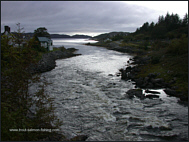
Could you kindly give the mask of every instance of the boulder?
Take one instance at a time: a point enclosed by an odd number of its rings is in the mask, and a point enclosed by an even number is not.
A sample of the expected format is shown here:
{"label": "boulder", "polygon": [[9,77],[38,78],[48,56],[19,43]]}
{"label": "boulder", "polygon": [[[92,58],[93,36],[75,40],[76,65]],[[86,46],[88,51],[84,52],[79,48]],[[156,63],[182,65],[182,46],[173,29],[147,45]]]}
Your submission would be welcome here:
{"label": "boulder", "polygon": [[123,69],[118,70],[121,72],[121,79],[127,79],[127,75],[125,70]]}
{"label": "boulder", "polygon": [[151,73],[147,75],[149,76],[147,77],[151,78],[155,78],[157,75],[155,73]]}
{"label": "boulder", "polygon": [[137,79],[135,79],[136,85],[140,87],[144,87],[144,82],[142,77],[141,77]]}
{"label": "boulder", "polygon": [[167,95],[176,96],[177,96],[177,92],[174,90],[168,88],[168,89],[163,90]]}
{"label": "boulder", "polygon": [[146,86],[146,88],[151,89],[155,88],[154,87],[154,86],[150,81]]}
{"label": "boulder", "polygon": [[154,84],[160,84],[165,81],[161,78],[153,79],[152,77],[151,82]]}
{"label": "boulder", "polygon": [[126,72],[130,72],[132,68],[130,67],[132,66],[128,66],[126,69]]}
{"label": "boulder", "polygon": [[144,99],[145,98],[144,94],[143,94],[141,89],[130,89],[132,90],[128,90],[126,93],[130,99],[134,98],[134,96],[139,97],[137,98]]}

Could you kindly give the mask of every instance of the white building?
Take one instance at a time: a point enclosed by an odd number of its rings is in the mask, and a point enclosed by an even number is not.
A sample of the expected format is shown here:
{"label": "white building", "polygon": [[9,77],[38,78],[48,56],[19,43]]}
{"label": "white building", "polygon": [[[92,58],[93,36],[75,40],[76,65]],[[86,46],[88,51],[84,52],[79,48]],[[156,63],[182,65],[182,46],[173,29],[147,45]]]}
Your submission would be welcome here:
{"label": "white building", "polygon": [[38,39],[42,47],[46,48],[48,51],[52,51],[53,49],[53,45],[52,47],[53,43],[52,40],[50,38],[44,37],[38,37]]}

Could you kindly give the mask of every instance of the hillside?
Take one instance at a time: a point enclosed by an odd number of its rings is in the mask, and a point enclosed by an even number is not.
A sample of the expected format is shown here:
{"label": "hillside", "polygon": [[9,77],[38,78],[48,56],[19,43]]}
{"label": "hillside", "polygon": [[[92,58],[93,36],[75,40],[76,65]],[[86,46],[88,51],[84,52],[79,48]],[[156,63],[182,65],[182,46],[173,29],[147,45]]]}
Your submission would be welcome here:
{"label": "hillside", "polygon": [[128,32],[109,32],[111,33],[106,33],[98,35],[92,38],[95,40],[103,40],[109,38],[111,38],[118,35],[122,36],[126,36],[130,33]]}

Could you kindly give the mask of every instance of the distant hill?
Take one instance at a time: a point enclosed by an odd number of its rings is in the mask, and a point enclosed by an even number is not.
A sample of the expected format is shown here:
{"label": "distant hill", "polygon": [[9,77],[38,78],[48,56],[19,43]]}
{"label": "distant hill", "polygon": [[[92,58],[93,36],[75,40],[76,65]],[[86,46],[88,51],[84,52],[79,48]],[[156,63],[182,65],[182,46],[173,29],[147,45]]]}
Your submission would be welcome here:
{"label": "distant hill", "polygon": [[91,36],[85,35],[73,35],[73,36],[61,34],[50,34],[51,38],[93,38]]}
{"label": "distant hill", "polygon": [[[64,34],[50,34],[50,37],[53,38],[93,38],[91,36],[85,35],[79,35],[77,34],[72,36]],[[24,36],[29,37],[33,37],[34,33],[23,33]],[[13,34],[15,34],[15,32],[10,32]],[[1,34],[2,36],[2,33]]]}
{"label": "distant hill", "polygon": [[122,36],[130,34],[129,32],[109,32],[111,33],[106,33],[98,35],[92,38],[96,40],[101,40],[114,37],[114,36],[118,35],[122,35]]}
{"label": "distant hill", "polygon": [[59,34],[50,34],[50,37],[53,38],[71,38],[71,36],[62,34],[61,35]]}
{"label": "distant hill", "polygon": [[70,37],[74,38],[93,38],[91,36],[85,35],[74,35]]}

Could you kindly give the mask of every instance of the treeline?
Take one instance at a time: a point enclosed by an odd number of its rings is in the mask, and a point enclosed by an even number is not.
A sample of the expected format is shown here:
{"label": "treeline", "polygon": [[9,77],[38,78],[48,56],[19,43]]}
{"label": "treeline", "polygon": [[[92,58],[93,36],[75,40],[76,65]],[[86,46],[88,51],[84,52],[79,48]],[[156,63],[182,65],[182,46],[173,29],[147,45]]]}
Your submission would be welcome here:
{"label": "treeline", "polygon": [[[147,22],[144,23],[141,27],[137,28],[135,32],[125,35],[117,33],[117,34],[111,37],[108,37],[111,41],[124,40],[125,42],[143,40],[162,40],[162,39],[166,40],[170,40],[176,38],[181,38],[183,35],[188,36],[188,14],[186,13],[182,20],[178,14],[171,14],[167,13],[166,16],[159,16],[158,21],[157,23],[151,22],[150,24]],[[107,37],[102,38],[105,40]],[[98,36],[100,39],[97,40],[103,39]]]}
{"label": "treeline", "polygon": [[144,39],[168,39],[179,38],[184,34],[188,35],[188,16],[187,12],[183,18],[184,19],[179,19],[181,18],[177,15],[179,14],[171,14],[171,16],[168,12],[165,17],[163,16],[159,16],[158,21],[156,24],[153,22],[150,23],[150,24],[147,22],[142,25],[142,27],[138,28],[137,29],[134,34],[135,35],[137,35],[142,34],[144,37]]}

